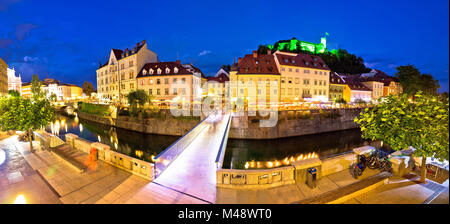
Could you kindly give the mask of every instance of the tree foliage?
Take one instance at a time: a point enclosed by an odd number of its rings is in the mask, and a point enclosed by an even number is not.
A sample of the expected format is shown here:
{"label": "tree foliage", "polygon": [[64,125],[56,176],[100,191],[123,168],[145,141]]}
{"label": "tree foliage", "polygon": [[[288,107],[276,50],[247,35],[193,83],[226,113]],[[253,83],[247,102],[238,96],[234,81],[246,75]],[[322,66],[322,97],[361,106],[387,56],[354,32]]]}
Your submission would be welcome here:
{"label": "tree foliage", "polygon": [[85,81],[82,85],[83,94],[84,92],[86,95],[87,96],[91,96],[92,92],[94,92],[95,91],[92,83],[87,81]]}
{"label": "tree foliage", "polygon": [[435,96],[428,96],[419,91],[415,96],[415,100],[411,100],[407,94],[399,95],[389,95],[382,103],[378,104],[372,109],[367,108],[361,113],[359,118],[355,118],[355,122],[359,124],[361,128],[363,138],[368,138],[374,140],[380,140],[386,143],[394,150],[401,150],[411,146],[416,149],[413,155],[424,157],[433,157],[442,160],[449,159],[449,99]]}
{"label": "tree foliage", "polygon": [[144,106],[145,104],[146,103],[150,101],[150,96],[143,90],[137,90],[131,92],[127,95],[128,103],[129,103],[131,107]]}
{"label": "tree foliage", "polygon": [[8,96],[9,95],[12,97],[20,97],[20,93],[16,90],[9,90],[8,92]]}
{"label": "tree foliage", "polygon": [[410,96],[414,96],[418,91],[422,91],[424,94],[431,95],[436,95],[439,88],[439,82],[432,77],[431,75],[427,74],[423,74],[413,65],[407,65],[401,66],[396,67],[397,72],[393,75],[398,78],[404,92]]}
{"label": "tree foliage", "polygon": [[[37,130],[44,127],[54,120],[55,115],[55,111],[53,107],[51,107],[50,102],[44,95],[40,88],[40,83],[37,75],[33,75],[32,90],[33,97],[31,99],[27,99],[20,96],[18,97],[5,97],[0,99],[0,127],[2,131],[11,130],[27,131],[31,134],[33,130]],[[31,137],[30,139],[30,149],[32,150]]]}

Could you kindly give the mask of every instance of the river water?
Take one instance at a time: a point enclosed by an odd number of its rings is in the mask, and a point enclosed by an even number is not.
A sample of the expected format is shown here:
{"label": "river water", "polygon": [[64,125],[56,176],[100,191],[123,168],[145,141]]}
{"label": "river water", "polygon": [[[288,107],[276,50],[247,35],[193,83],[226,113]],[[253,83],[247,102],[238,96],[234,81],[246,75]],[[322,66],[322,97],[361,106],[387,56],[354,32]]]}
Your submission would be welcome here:
{"label": "river water", "polygon": [[[245,163],[252,161],[281,161],[286,158],[297,157],[302,154],[306,155],[314,152],[320,158],[328,157],[333,155],[350,151],[354,148],[361,146],[368,142],[361,138],[361,133],[359,129],[353,129],[335,132],[267,140],[247,140],[229,139],[228,141],[224,159],[223,168],[230,168],[241,169],[245,167]],[[112,127],[74,117],[70,117],[58,115],[57,125],[53,127],[53,133],[50,125],[46,130],[51,133],[57,134],[61,139],[65,140],[65,133],[73,133],[84,139],[92,141],[100,141],[101,143],[109,145],[111,149],[132,157],[141,159],[146,161],[153,162],[152,158],[168,147],[180,137],[174,136],[148,134]]]}

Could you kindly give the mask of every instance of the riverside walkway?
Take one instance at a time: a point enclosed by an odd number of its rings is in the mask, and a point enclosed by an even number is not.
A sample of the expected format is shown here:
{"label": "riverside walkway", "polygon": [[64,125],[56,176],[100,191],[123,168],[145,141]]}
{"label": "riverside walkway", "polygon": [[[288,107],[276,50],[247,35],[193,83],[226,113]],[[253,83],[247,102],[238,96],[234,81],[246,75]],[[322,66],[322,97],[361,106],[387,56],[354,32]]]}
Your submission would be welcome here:
{"label": "riverside walkway", "polygon": [[[223,156],[224,144],[226,144],[227,138],[226,134],[229,124],[231,114],[225,114],[220,113],[216,114],[212,114],[200,125],[205,125],[195,138],[188,145],[159,175],[152,183],[169,190],[174,191],[207,203],[215,203],[216,199],[216,171],[217,167],[216,160],[221,165],[220,154]],[[140,198],[142,194],[146,194],[145,190],[141,191],[132,198]],[[133,199],[129,201],[131,204]]]}

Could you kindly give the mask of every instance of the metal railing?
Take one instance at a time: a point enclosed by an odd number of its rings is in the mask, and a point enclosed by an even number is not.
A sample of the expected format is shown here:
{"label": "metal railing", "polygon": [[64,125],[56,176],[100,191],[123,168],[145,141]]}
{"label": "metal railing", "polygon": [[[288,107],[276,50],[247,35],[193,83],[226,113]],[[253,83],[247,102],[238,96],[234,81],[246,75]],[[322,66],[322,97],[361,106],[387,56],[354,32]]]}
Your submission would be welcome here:
{"label": "metal railing", "polygon": [[208,116],[188,132],[180,138],[159,154],[155,158],[155,176],[158,177],[184,150],[198,135],[202,131],[208,126],[205,121],[210,117]]}
{"label": "metal railing", "polygon": [[222,138],[219,150],[215,161],[217,170],[218,169],[222,167],[222,165],[223,161],[227,143],[229,133],[232,115],[233,114],[230,114],[228,119],[224,134]]}

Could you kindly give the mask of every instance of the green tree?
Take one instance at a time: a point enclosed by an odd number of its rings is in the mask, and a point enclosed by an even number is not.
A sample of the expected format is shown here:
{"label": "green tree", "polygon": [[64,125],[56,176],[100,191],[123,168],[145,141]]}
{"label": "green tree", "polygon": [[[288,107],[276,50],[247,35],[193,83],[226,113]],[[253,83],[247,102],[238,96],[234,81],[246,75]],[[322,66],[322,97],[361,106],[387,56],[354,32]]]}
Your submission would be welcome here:
{"label": "green tree", "polygon": [[13,97],[20,97],[20,93],[16,90],[9,90],[8,92],[8,96],[9,95]]}
{"label": "green tree", "polygon": [[138,90],[130,92],[127,96],[128,102],[132,108],[135,107],[139,108],[145,105],[145,103],[149,102],[150,98],[148,94],[143,90]]}
{"label": "green tree", "polygon": [[90,97],[92,93],[93,92],[95,91],[93,86],[91,82],[85,81],[82,85],[82,89],[84,94],[85,92],[86,96],[89,96]]}
{"label": "green tree", "polygon": [[439,82],[432,77],[431,75],[427,74],[423,74],[413,65],[405,65],[396,67],[397,72],[393,75],[398,78],[404,92],[410,96],[414,96],[418,91],[422,91],[424,93],[428,95],[436,95],[439,88]]}
{"label": "green tree", "polygon": [[32,84],[32,93],[33,95],[31,99],[26,99],[22,97],[12,97],[0,99],[0,127],[2,131],[11,130],[27,131],[29,135],[30,147],[30,151],[34,153],[32,142],[33,130],[38,130],[47,125],[54,120],[55,115],[55,111],[53,107],[51,107],[50,102],[44,95],[40,88],[40,83],[37,75],[33,75]]}
{"label": "green tree", "polygon": [[360,114],[359,118],[355,118],[355,122],[359,124],[362,132],[362,137],[374,140],[380,140],[386,143],[394,150],[402,150],[410,146],[416,148],[414,155],[418,157],[422,157],[421,181],[424,182],[426,175],[426,157],[433,157],[442,160],[449,159],[449,103],[448,98],[444,99],[436,96],[428,96],[419,91],[415,96],[415,100],[411,100],[407,94],[397,95],[390,95],[381,103],[376,105],[371,109],[367,108]]}

